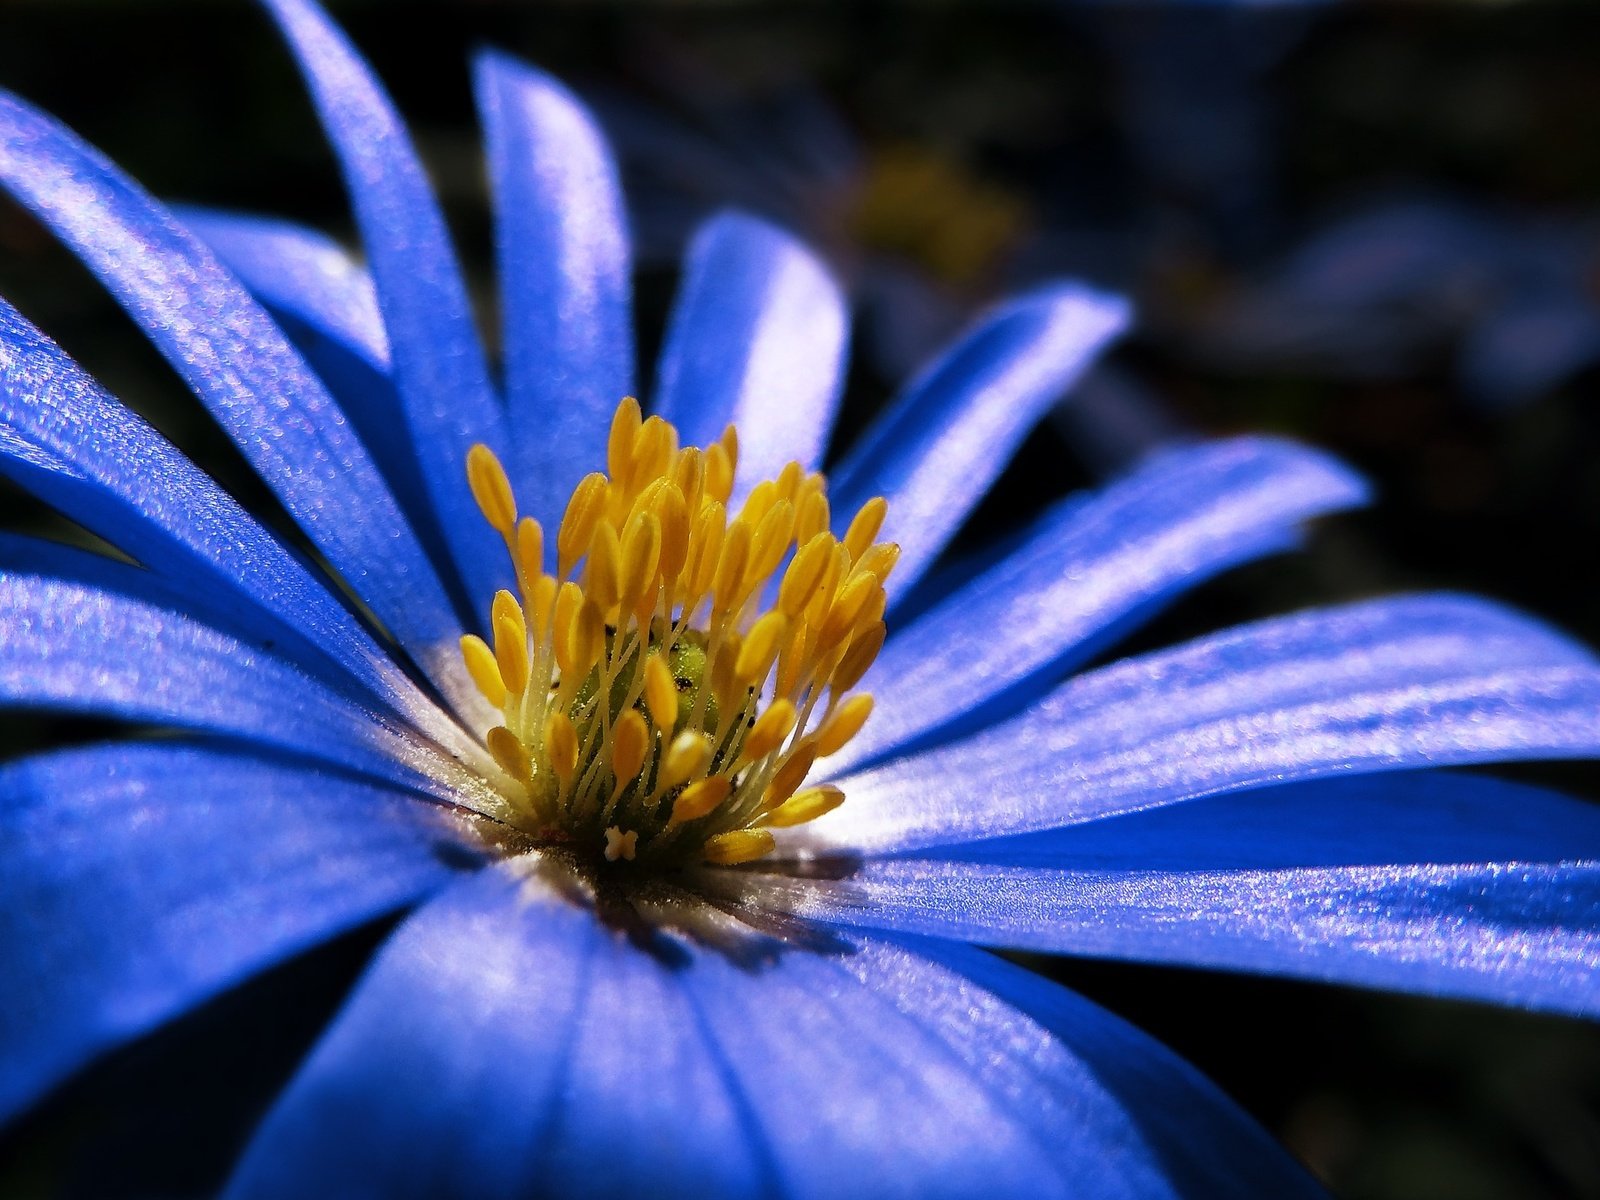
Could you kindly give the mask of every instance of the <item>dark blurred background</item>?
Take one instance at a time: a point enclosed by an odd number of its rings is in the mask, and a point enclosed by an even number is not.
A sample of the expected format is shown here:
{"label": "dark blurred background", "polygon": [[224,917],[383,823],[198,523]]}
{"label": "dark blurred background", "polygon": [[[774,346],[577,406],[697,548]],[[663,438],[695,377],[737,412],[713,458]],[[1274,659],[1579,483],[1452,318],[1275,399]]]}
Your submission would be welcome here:
{"label": "dark blurred background", "polygon": [[[595,104],[623,150],[639,244],[642,363],[660,340],[681,243],[701,215],[728,201],[772,215],[822,248],[858,299],[858,339],[844,429],[860,428],[906,371],[988,299],[1056,274],[1080,275],[1136,296],[1143,324],[1030,443],[964,538],[969,546],[1013,525],[1041,501],[1114,472],[1163,439],[1268,429],[1332,448],[1375,479],[1381,499],[1371,512],[1324,523],[1301,554],[1232,573],[1138,635],[1137,650],[1297,606],[1407,587],[1469,588],[1524,606],[1600,645],[1600,409],[1600,7],[1581,4],[1288,4],[1269,7],[947,3],[368,3],[331,4],[390,86],[436,176],[489,330],[494,324],[488,217],[467,64],[476,45],[498,44],[556,72]],[[1576,1022],[1304,985],[1103,963],[1034,963],[1174,1045],[1254,1113],[1342,1196],[1452,1200],[1600,1196],[1600,1032]],[[283,48],[245,0],[0,0],[0,82],[59,115],[162,197],[286,215],[346,236],[350,229],[336,173]],[[0,1141],[0,1195],[205,1194],[383,931],[370,928],[217,1001],[197,1019],[114,1056]],[[278,520],[270,500],[162,364],[77,266],[18,211],[0,202],[0,291],[251,504]],[[95,724],[6,717],[0,752],[98,735]],[[0,491],[4,525],[75,536],[14,491]],[[1514,773],[1600,798],[1593,771],[1552,766]]]}

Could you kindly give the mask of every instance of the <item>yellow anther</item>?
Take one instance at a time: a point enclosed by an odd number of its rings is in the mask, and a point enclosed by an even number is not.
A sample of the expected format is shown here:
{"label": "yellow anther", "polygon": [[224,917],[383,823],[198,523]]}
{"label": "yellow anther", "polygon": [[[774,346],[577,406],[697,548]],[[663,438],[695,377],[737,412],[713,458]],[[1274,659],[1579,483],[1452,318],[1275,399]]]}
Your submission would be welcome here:
{"label": "yellow anther", "polygon": [[784,761],[772,778],[763,801],[763,810],[772,810],[796,792],[814,764],[817,757],[815,739],[807,738],[801,741]]}
{"label": "yellow anther", "polygon": [[659,573],[663,581],[674,582],[684,567],[688,556],[691,529],[689,511],[684,495],[676,483],[665,481],[654,500],[653,512],[660,525]]}
{"label": "yellow anther", "polygon": [[523,629],[525,637],[526,628],[525,615],[515,596],[506,589],[498,589],[493,598],[491,606],[491,624],[497,624],[503,621],[510,622]]}
{"label": "yellow anther", "polygon": [[742,641],[738,634],[730,633],[712,661],[711,668],[712,692],[723,712],[727,713],[741,706],[745,690],[734,672]]}
{"label": "yellow anther", "polygon": [[792,827],[814,820],[839,807],[846,795],[838,788],[827,784],[803,790],[761,817],[761,824],[772,827]]}
{"label": "yellow anther", "polygon": [[701,849],[702,858],[709,863],[717,865],[735,865],[759,859],[775,849],[775,840],[769,831],[756,829],[742,829],[720,834],[706,841]]}
{"label": "yellow anther", "polygon": [[758,718],[747,734],[740,756],[742,763],[754,762],[764,758],[780,747],[784,739],[792,732],[797,720],[797,709],[789,699],[781,698],[772,703]]}
{"label": "yellow anther", "polygon": [[619,787],[635,779],[642,769],[650,744],[649,730],[644,718],[637,710],[628,709],[617,720],[612,730],[611,759],[612,773]]}
{"label": "yellow anther", "polygon": [[699,447],[687,447],[680,451],[672,473],[673,481],[684,499],[687,510],[691,514],[698,511],[704,484],[704,453]]}
{"label": "yellow anther", "polygon": [[469,634],[460,638],[460,646],[465,666],[476,687],[490,705],[497,709],[504,707],[507,697],[507,690],[493,652],[479,636]]}
{"label": "yellow anther", "polygon": [[740,450],[738,434],[735,425],[729,424],[724,430],[718,442],[728,460],[730,468],[736,475],[739,460]]}
{"label": "yellow anther", "polygon": [[486,736],[487,747],[498,764],[509,774],[520,781],[526,782],[531,778],[532,766],[527,750],[516,736],[503,726],[496,726],[490,730]]}
{"label": "yellow anther", "polygon": [[598,524],[605,510],[609,486],[605,476],[599,473],[590,473],[581,480],[571,496],[557,536],[558,560],[558,575],[564,579],[569,577],[575,564],[588,550]]}
{"label": "yellow anther", "polygon": [[624,479],[631,469],[633,443],[642,423],[642,414],[637,400],[632,397],[625,397],[620,403],[613,418],[608,437],[607,452],[607,471],[613,479]]}
{"label": "yellow anther", "polygon": [[880,620],[858,633],[832,673],[829,682],[835,695],[841,694],[855,687],[862,679],[882,648],[886,633],[886,625]]}
{"label": "yellow anther", "polygon": [[886,583],[900,556],[900,547],[898,543],[880,543],[869,547],[856,564],[856,571],[869,573],[875,576],[880,583]]}
{"label": "yellow anther", "polygon": [[748,591],[757,588],[774,572],[788,551],[794,526],[794,508],[787,500],[779,500],[766,513],[752,537],[749,563],[746,569],[746,584]]}
{"label": "yellow anther", "polygon": [[831,516],[830,507],[825,494],[820,490],[804,492],[796,503],[795,535],[797,542],[803,545],[822,532],[829,529]]}
{"label": "yellow anther", "polygon": [[821,581],[833,552],[834,543],[831,534],[822,531],[806,541],[795,555],[785,572],[779,591],[777,608],[792,618],[797,617],[807,606]]}
{"label": "yellow anther", "polygon": [[564,677],[583,678],[598,660],[604,644],[604,622],[597,605],[591,600],[586,599],[583,592],[576,584],[569,581],[562,585],[556,599],[552,635],[555,657]]}
{"label": "yellow anther", "polygon": [[686,787],[675,800],[670,820],[674,825],[697,819],[712,812],[732,793],[732,782],[727,776],[715,775],[698,781]]}
{"label": "yellow anther", "polygon": [[487,445],[479,443],[470,448],[467,458],[467,471],[469,486],[477,505],[490,525],[504,536],[512,536],[516,521],[516,506],[510,482],[499,459]]}
{"label": "yellow anther", "polygon": [[871,694],[859,694],[851,697],[838,705],[815,733],[818,757],[826,757],[838,752],[859,733],[874,708]]}
{"label": "yellow anther", "polygon": [[885,590],[881,586],[872,591],[867,603],[855,620],[854,629],[860,631],[883,618],[886,609],[887,597]]}
{"label": "yellow anther", "polygon": [[818,630],[817,644],[820,649],[830,648],[849,636],[861,615],[873,598],[874,594],[882,591],[882,586],[870,572],[852,576],[836,596]]}
{"label": "yellow anther", "polygon": [[725,509],[719,501],[707,501],[697,517],[691,535],[689,554],[682,573],[682,589],[687,603],[696,601],[710,592],[713,586],[725,537]]}
{"label": "yellow anther", "polygon": [[872,544],[881,528],[887,513],[887,501],[881,496],[867,501],[858,511],[847,530],[843,543],[850,552],[852,562],[858,561]]}
{"label": "yellow anther", "polygon": [[575,727],[565,712],[558,710],[551,712],[545,721],[544,736],[544,749],[550,769],[563,785],[570,784],[576,772],[578,752],[578,745]]}
{"label": "yellow anther", "polygon": [[524,517],[518,522],[515,542],[516,550],[515,561],[519,582],[525,589],[531,589],[532,582],[542,573],[544,541],[542,525],[533,517]]}
{"label": "yellow anther", "polygon": [[745,574],[750,554],[751,530],[748,524],[736,519],[728,528],[723,540],[713,584],[714,609],[719,613],[729,614],[743,601],[745,594]]}
{"label": "yellow anther", "polygon": [[775,482],[778,497],[795,503],[805,473],[802,464],[797,461],[789,461],[781,470]]}
{"label": "yellow anther", "polygon": [[631,861],[636,857],[637,844],[639,835],[637,831],[623,831],[619,826],[610,826],[604,832],[606,843],[603,852],[605,859],[611,863],[620,860]]}
{"label": "yellow anther", "polygon": [[808,624],[802,621],[796,623],[788,640],[779,655],[774,687],[774,694],[780,697],[796,697],[803,682],[803,675],[811,667],[810,656],[812,632]]}
{"label": "yellow anther", "polygon": [[530,627],[536,642],[542,643],[550,628],[550,622],[558,588],[557,579],[549,574],[540,574],[531,582],[529,599],[530,607],[527,614],[531,619]]}
{"label": "yellow anther", "polygon": [[651,654],[646,661],[644,695],[649,713],[658,730],[668,733],[675,727],[679,706],[678,695],[674,676],[664,657],[660,654]]}
{"label": "yellow anther", "polygon": [[709,740],[704,734],[686,730],[674,739],[667,752],[658,783],[663,790],[678,786],[704,771],[711,761],[713,749]]}
{"label": "yellow anther", "polygon": [[740,511],[739,517],[753,528],[757,527],[778,500],[777,484],[770,480],[762,480],[752,489]]}
{"label": "yellow anther", "polygon": [[[653,512],[642,512],[631,518],[623,535],[620,558],[619,601],[625,610],[632,611],[655,581],[660,558],[662,538],[661,523]],[[650,592],[652,602],[654,593]]]}
{"label": "yellow anther", "polygon": [[843,543],[834,545],[832,557],[825,567],[822,578],[805,611],[805,617],[814,630],[821,625],[828,613],[835,595],[849,571],[850,555]]}
{"label": "yellow anther", "polygon": [[518,609],[515,615],[509,611],[502,611],[497,614],[493,623],[495,657],[500,676],[510,696],[519,697],[525,692],[529,679],[529,659],[526,630]]}
{"label": "yellow anther", "polygon": [[582,590],[607,614],[617,606],[621,597],[621,547],[615,528],[607,520],[601,520],[595,527],[593,538],[588,549]]}
{"label": "yellow anther", "polygon": [[637,494],[650,482],[668,472],[677,449],[677,433],[673,426],[659,417],[652,416],[644,421],[633,441],[631,470],[626,477],[618,477],[617,482],[630,495]]}
{"label": "yellow anther", "polygon": [[725,447],[719,443],[706,448],[704,452],[704,471],[703,494],[725,505],[731,495],[734,475],[734,464]]}
{"label": "yellow anther", "polygon": [[775,660],[789,629],[789,620],[780,612],[773,611],[763,615],[745,636],[735,663],[734,674],[745,687],[756,687],[762,682]]}

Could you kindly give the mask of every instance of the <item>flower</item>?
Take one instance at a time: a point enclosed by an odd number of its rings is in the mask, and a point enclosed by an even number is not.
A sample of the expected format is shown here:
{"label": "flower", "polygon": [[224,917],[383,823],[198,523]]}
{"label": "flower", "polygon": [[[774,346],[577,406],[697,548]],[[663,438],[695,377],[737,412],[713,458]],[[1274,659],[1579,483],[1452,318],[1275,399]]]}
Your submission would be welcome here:
{"label": "flower", "polygon": [[[1596,813],[1544,790],[1418,767],[1595,753],[1600,669],[1585,649],[1496,604],[1450,595],[1381,600],[1267,621],[1058,680],[1197,579],[1290,543],[1300,520],[1360,501],[1361,484],[1317,452],[1251,437],[1167,452],[1108,489],[1047,511],[1001,555],[929,569],[1036,416],[1124,322],[1118,302],[1062,284],[999,307],[918,377],[832,474],[829,511],[884,519],[849,556],[853,573],[884,545],[843,637],[852,646],[880,593],[894,632],[861,682],[874,710],[815,775],[825,814],[773,836],[756,787],[694,754],[672,808],[699,782],[725,777],[727,794],[685,809],[681,845],[661,846],[641,780],[668,771],[678,721],[650,655],[663,656],[680,705],[761,705],[769,658],[811,610],[752,598],[793,622],[770,636],[729,615],[726,633],[767,647],[720,685],[710,631],[697,666],[622,606],[635,565],[660,556],[683,452],[619,398],[633,390],[626,245],[613,169],[586,113],[554,82],[498,54],[479,59],[504,297],[504,399],[491,384],[442,224],[400,123],[364,65],[310,0],[272,0],[346,170],[371,276],[314,234],[248,217],[168,213],[72,135],[16,98],[0,95],[0,180],[100,276],[271,486],[318,559],[282,543],[8,306],[0,306],[0,471],[127,555],[119,560],[17,536],[0,540],[0,693],[6,703],[86,712],[183,731],[26,757],[0,771],[1,1120],[14,1117],[91,1060],[297,952],[383,914],[407,913],[266,1118],[232,1179],[231,1194],[1315,1194],[1315,1186],[1223,1097],[1170,1054],[1091,1004],[976,947],[1013,947],[1222,966],[1591,1014],[1600,1009]],[[803,249],[764,223],[728,214],[697,239],[651,397],[706,468],[729,418],[740,431],[735,506],[772,476],[799,524],[834,404],[847,325],[836,289]],[[596,521],[577,520],[590,557],[564,625],[568,665],[628,674],[621,704],[532,670],[557,620],[523,514],[559,536],[584,489],[616,510],[616,570]]]}

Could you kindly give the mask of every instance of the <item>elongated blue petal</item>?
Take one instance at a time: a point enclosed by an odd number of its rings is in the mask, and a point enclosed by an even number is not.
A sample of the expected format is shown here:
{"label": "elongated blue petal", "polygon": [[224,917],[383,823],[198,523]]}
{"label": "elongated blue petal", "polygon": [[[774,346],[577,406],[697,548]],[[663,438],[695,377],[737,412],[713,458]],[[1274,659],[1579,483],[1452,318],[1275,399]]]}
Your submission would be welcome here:
{"label": "elongated blue petal", "polygon": [[755,217],[729,212],[713,218],[698,231],[689,250],[684,276],[660,360],[654,409],[676,425],[686,444],[709,445],[733,422],[739,432],[739,495],[761,480],[775,477],[786,463],[795,459],[809,470],[821,465],[839,396],[848,341],[848,317],[843,295],[824,267],[793,238]]}
{"label": "elongated blue petal", "polygon": [[875,851],[947,844],[1072,824],[1216,793],[1332,774],[1513,759],[1592,756],[1600,751],[1600,727],[1591,717],[1600,701],[1600,673],[1588,652],[1510,610],[1464,597],[1394,598],[1261,622],[1082,675],[1018,718],[958,743],[884,765],[843,782],[855,799],[817,823],[818,835],[840,845]]}
{"label": "elongated blue petal", "polygon": [[[395,498],[431,562],[449,564],[452,553],[416,459],[401,402],[393,380],[388,340],[370,275],[344,249],[320,232],[277,219],[181,206],[173,210],[265,306],[338,403]],[[477,606],[451,569],[441,577],[458,611],[470,615]]]}
{"label": "elongated blue petal", "polygon": [[733,883],[743,901],[865,928],[892,928],[1011,947],[1277,974],[1600,1016],[1600,808],[1540,790],[1467,775],[1424,772],[1302,784],[1207,800],[1064,830],[904,858],[870,859],[830,879],[792,879],[774,874]]}
{"label": "elongated blue petal", "polygon": [[[1089,1075],[1126,1114],[1160,1165],[1164,1180],[1141,1195],[1175,1194],[1190,1200],[1234,1200],[1239,1197],[1310,1198],[1324,1195],[1322,1189],[1258,1126],[1195,1069],[1149,1037],[1073,992],[994,956],[957,945],[919,939],[908,943],[915,952],[979,985],[969,1004],[976,1053],[992,1045],[991,1059],[998,1062],[1015,1031],[1035,1023],[1080,1063],[1076,1071]],[[957,1041],[963,1012],[954,1014]],[[1096,1189],[1084,1187],[1078,1195],[1100,1195]],[[1116,1181],[1109,1180],[1107,1194],[1115,1194]],[[1108,1157],[1121,1147],[1102,1147]]]}
{"label": "elongated blue petal", "polygon": [[631,260],[625,206],[610,149],[585,108],[561,83],[507,56],[488,51],[475,60],[476,93],[486,136],[490,181],[494,197],[508,412],[513,440],[514,481],[527,509],[553,531],[573,487],[585,472],[601,469],[610,419],[621,398],[634,392],[634,356],[631,311]]}
{"label": "elongated blue petal", "polygon": [[405,127],[381,85],[344,35],[311,0],[265,0],[296,57],[342,169],[388,336],[395,382],[408,421],[416,459],[470,596],[489,597],[504,575],[491,541],[486,549],[482,522],[465,479],[465,457],[472,443],[483,442],[502,455],[507,450],[503,414],[492,387],[466,291],[443,218]]}
{"label": "elongated blue petal", "polygon": [[435,849],[460,844],[438,812],[415,798],[227,750],[172,743],[102,746],[28,759],[0,768],[0,842],[7,850],[0,878],[0,947],[6,979],[0,1014],[0,1124],[12,1117],[82,1064],[295,952],[414,900],[450,875]]}
{"label": "elongated blue petal", "polygon": [[916,939],[901,945],[865,939],[840,963],[867,988],[889,999],[901,1013],[935,1033],[1010,1110],[1052,1158],[1074,1196],[1211,1198],[1225,1200],[1246,1196],[1313,1197],[1324,1194],[1270,1137],[1192,1067],[1135,1029],[1056,984],[970,948]]}
{"label": "elongated blue petal", "polygon": [[308,326],[347,349],[375,371],[386,374],[393,368],[388,337],[370,273],[329,236],[286,220],[182,205],[173,207],[173,214],[202,240],[266,308]]}
{"label": "elongated blue petal", "polygon": [[9,94],[0,93],[0,182],[82,257],[199,396],[329,562],[454,701],[467,704],[471,694],[454,652],[460,624],[432,568],[371,461],[330,396],[259,305],[201,243],[115,167],[60,126]]}
{"label": "elongated blue petal", "polygon": [[1285,442],[1246,438],[1165,453],[1087,502],[1069,501],[1037,522],[1024,543],[891,638],[864,685],[877,699],[873,720],[836,763],[836,769],[860,762],[950,725],[969,729],[1016,705],[1026,692],[1083,660],[1135,618],[1143,618],[1183,589],[1243,560],[1277,548],[1297,521],[1365,500],[1365,486],[1350,472],[1326,456]]}
{"label": "elongated blue petal", "polygon": [[[1132,1196],[1221,1195],[1248,1182],[1274,1181],[1283,1196],[1312,1194],[1304,1178],[1216,1093],[1133,1032],[1051,986],[1030,994],[1001,970],[995,978],[1045,1016],[1034,1020],[952,971],[874,940],[792,937],[781,943],[691,902],[666,900],[665,928],[607,929],[542,867],[526,863],[487,873],[440,898],[401,927],[261,1129],[229,1191],[233,1197],[290,1194],[308,1187],[399,1196],[863,1194],[897,1196],[994,1194]],[[1172,1088],[1170,1096],[1136,1095],[1151,1112],[1126,1111],[1122,1099],[1141,1077]],[[1164,1126],[1182,1109],[1198,1123],[1190,1146]],[[1067,1012],[1082,1021],[1069,1040],[1049,1027]],[[1240,1148],[1261,1152],[1231,1163]]]}
{"label": "elongated blue petal", "polygon": [[1012,456],[1035,423],[1129,321],[1126,302],[1073,285],[1057,285],[1011,301],[983,319],[913,381],[835,470],[831,487],[836,521],[847,522],[860,505],[879,493],[889,499],[889,517],[881,537],[901,543],[902,555],[890,583],[892,594],[900,594],[923,573]]}
{"label": "elongated blue petal", "polygon": [[435,738],[448,740],[456,726],[425,698],[326,589],[258,523],[154,430],[98,388],[65,354],[0,299],[0,473],[166,578],[193,608],[229,612],[284,647],[305,641]]}
{"label": "elongated blue petal", "polygon": [[[495,812],[500,802],[475,773],[462,769],[451,756],[378,710],[359,707],[266,650],[161,606],[168,589],[119,595],[83,581],[52,579],[0,569],[0,706],[35,705],[125,719],[171,724],[289,750],[404,786],[423,787],[482,811]],[[120,575],[118,584],[130,589],[134,582]]]}
{"label": "elongated blue petal", "polygon": [[228,1191],[231,1196],[285,1195],[306,1189],[327,1194],[491,1198],[530,1195],[740,1195],[760,1192],[765,1167],[739,1099],[706,1042],[703,1025],[674,976],[680,963],[659,959],[602,926],[591,913],[555,897],[538,878],[517,879],[512,868],[493,871],[457,887],[408,921],[391,941],[260,1130]]}

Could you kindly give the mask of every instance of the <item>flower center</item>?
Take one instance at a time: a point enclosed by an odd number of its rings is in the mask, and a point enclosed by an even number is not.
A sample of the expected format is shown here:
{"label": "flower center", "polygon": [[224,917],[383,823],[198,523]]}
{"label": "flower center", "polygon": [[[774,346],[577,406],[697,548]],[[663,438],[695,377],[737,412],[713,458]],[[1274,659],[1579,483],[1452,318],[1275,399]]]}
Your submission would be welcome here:
{"label": "flower center", "polygon": [[885,582],[899,555],[896,544],[874,542],[888,508],[881,497],[864,504],[840,540],[831,533],[825,478],[791,461],[775,479],[758,483],[735,514],[728,511],[738,452],[733,426],[713,446],[679,448],[677,430],[657,416],[642,421],[638,403],[627,397],[611,422],[606,473],[590,473],[575,488],[556,536],[554,574],[546,572],[545,532],[534,518],[518,516],[511,484],[498,458],[486,445],[473,446],[466,461],[469,484],[485,518],[502,537],[515,569],[519,595],[500,590],[491,605],[492,643],[470,634],[460,639],[463,658],[477,688],[503,719],[485,735],[486,746],[519,788],[510,798],[530,834],[618,860],[736,863],[758,858],[775,848],[771,829],[798,825],[832,811],[845,797],[834,786],[801,787],[814,763],[846,745],[872,711],[870,695],[851,694],[884,643]]}

